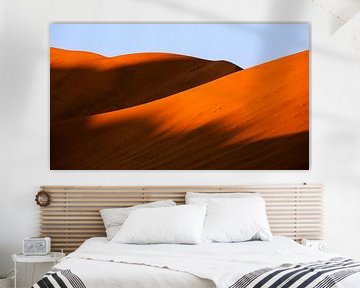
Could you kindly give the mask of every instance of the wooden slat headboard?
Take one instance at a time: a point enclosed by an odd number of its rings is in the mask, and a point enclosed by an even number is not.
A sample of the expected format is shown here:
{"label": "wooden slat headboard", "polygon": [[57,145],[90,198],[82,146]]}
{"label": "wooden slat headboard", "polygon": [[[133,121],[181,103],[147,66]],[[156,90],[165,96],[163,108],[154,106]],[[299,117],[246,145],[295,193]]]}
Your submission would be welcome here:
{"label": "wooden slat headboard", "polygon": [[205,192],[209,193],[222,192],[259,192],[266,201],[267,212],[271,228],[274,235],[282,235],[290,237],[296,241],[306,238],[311,239],[322,239],[322,233],[323,211],[322,206],[322,187],[318,185],[302,185],[252,186],[158,186],[131,187],[119,186],[42,186],[41,188],[49,193],[51,197],[51,204],[47,207],[41,209],[41,236],[48,236],[52,238],[52,251],[58,251],[62,249],[66,252],[74,251],[86,239],[97,236],[105,236],[105,229],[98,209],[114,207],[126,207],[138,204],[167,199],[172,199],[179,204],[184,204],[185,192]]}

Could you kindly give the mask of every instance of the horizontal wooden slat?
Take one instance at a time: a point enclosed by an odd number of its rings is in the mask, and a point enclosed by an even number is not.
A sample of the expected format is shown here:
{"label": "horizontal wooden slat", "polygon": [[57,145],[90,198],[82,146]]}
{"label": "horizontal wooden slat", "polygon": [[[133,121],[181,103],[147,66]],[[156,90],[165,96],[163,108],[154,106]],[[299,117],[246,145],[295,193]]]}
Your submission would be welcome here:
{"label": "horizontal wooden slat", "polygon": [[[83,242],[78,242],[74,243],[66,243],[66,247],[69,248],[74,247],[75,249],[79,247]],[[51,246],[55,248],[57,247],[59,248],[63,248],[64,245],[60,243],[52,243],[52,245]]]}
{"label": "horizontal wooden slat", "polygon": [[104,230],[105,229],[96,229],[92,228],[86,229],[78,229],[80,228],[69,229],[61,227],[54,229],[50,229],[46,227],[42,227],[40,228],[41,234],[47,234],[47,236],[52,235],[56,236],[56,235],[60,236],[77,235],[95,235],[86,238],[96,237],[100,237],[106,234]]}
{"label": "horizontal wooden slat", "polygon": [[[51,239],[53,240],[56,239],[75,238],[88,239],[83,235],[85,234],[79,233],[80,234],[72,233],[68,235],[65,235],[61,233],[57,234],[54,234]],[[99,232],[98,235],[99,237],[105,234],[103,232]],[[95,235],[94,237],[96,237]]]}
{"label": "horizontal wooden slat", "polygon": [[272,190],[277,189],[277,190],[284,189],[291,189],[296,187],[298,189],[314,189],[321,190],[321,186],[317,184],[300,184],[296,185],[290,184],[268,185],[254,185],[232,186],[230,185],[226,186],[208,185],[204,186],[198,185],[200,186],[100,186],[63,186],[49,185],[41,186],[42,189],[61,190],[85,189],[90,190],[101,190],[112,189],[117,191],[124,190],[150,190],[154,191],[167,190],[173,189],[174,190],[183,190],[190,191],[195,190],[197,191],[201,189],[208,191],[219,190],[233,190],[237,191],[244,190],[251,188],[258,190],[264,189],[268,190]]}
{"label": "horizontal wooden slat", "polygon": [[[70,201],[73,202],[112,202],[126,203],[139,202],[144,202],[143,198],[140,199],[127,197],[116,197],[116,195],[110,195],[113,197],[105,197],[107,196],[102,197],[98,194],[96,198],[90,195],[80,195],[76,197],[52,197],[52,201],[55,201],[61,203],[66,203]],[[294,202],[295,204],[300,198],[302,203],[322,202],[322,198],[318,196],[319,197],[299,197],[293,196],[285,197],[279,196],[277,197],[263,197],[266,201],[267,199],[269,204],[274,202],[277,203],[285,202],[284,203]],[[165,197],[157,197],[153,199],[166,200],[170,199],[182,201],[184,197],[173,197],[169,195]],[[85,197],[86,201],[83,201]]]}
{"label": "horizontal wooden slat", "polygon": [[[84,221],[99,222],[103,223],[101,217],[89,216],[43,216],[42,219],[42,223],[51,222],[59,220],[61,220],[61,223],[65,222],[63,221],[68,221],[74,223],[74,221],[79,222]],[[298,220],[298,216],[294,215],[289,215],[287,216],[274,216],[268,217],[269,220],[273,220],[277,222],[290,222],[294,221],[299,222],[306,222],[317,221],[315,220],[314,220],[313,216],[302,216],[302,218]]]}
{"label": "horizontal wooden slat", "polygon": [[[308,206],[304,207],[290,206],[289,207],[283,206],[271,206],[273,207],[268,206],[266,210],[268,216],[279,216],[283,215],[284,216],[289,215],[289,216],[293,215],[298,216],[305,216],[307,215],[316,217],[316,215],[322,215],[324,211],[314,211],[319,206]],[[100,207],[92,206],[91,209],[87,209],[83,206],[72,206],[67,209],[61,209],[57,205],[52,212],[56,212],[60,214],[57,215],[67,215],[68,212],[72,212],[72,215],[82,215],[80,214],[74,214],[80,211],[92,212],[95,214],[87,214],[91,217],[93,217],[89,215],[95,215],[100,217],[99,210],[104,208],[108,209],[113,208],[120,208],[116,206],[108,206]],[[45,213],[41,213],[40,217],[45,216],[43,217],[50,215]],[[122,208],[130,207],[128,206],[123,206]],[[179,205],[183,203],[178,203]],[[55,214],[50,214],[53,215]]]}
{"label": "horizontal wooden slat", "polygon": [[40,227],[43,229],[52,230],[65,229],[72,230],[79,229],[77,230],[86,229],[91,229],[96,230],[102,232],[104,231],[104,226],[102,225],[91,224],[85,223],[85,224],[69,223],[65,223],[65,222],[61,224],[46,224],[42,223]]}
{"label": "horizontal wooden slat", "polygon": [[52,247],[55,252],[62,249],[66,252],[71,252],[87,239],[91,237],[105,236],[105,231],[99,211],[104,208],[127,207],[154,201],[172,199],[178,204],[184,204],[186,192],[195,192],[214,193],[253,192],[260,193],[266,201],[269,223],[274,235],[284,235],[298,241],[304,238],[318,239],[322,238],[322,187],[318,185],[257,185],[235,186],[145,186],[141,187],[131,186],[45,186],[41,187],[51,195],[51,206],[41,208],[41,236],[52,236]]}

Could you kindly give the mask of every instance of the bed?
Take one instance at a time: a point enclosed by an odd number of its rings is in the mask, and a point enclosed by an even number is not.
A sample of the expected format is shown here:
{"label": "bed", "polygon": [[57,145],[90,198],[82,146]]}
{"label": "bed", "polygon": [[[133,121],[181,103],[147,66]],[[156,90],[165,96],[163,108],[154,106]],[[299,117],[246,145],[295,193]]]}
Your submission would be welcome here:
{"label": "bed", "polygon": [[[303,263],[308,267],[312,266],[324,267],[327,262],[331,268],[334,264],[347,263],[351,270],[345,270],[349,275],[345,274],[343,269],[337,269],[341,272],[337,279],[320,277],[312,286],[299,286],[308,278],[305,274],[294,287],[348,287],[353,288],[360,287],[360,262],[344,262],[348,260],[334,255],[313,250],[301,245],[286,237],[276,236],[271,242],[257,241],[252,241],[240,243],[209,243],[197,245],[175,245],[171,244],[143,245],[112,244],[103,237],[90,238],[75,251],[54,267],[54,272],[71,271],[71,275],[66,274],[61,278],[67,287],[91,287],[152,288],[183,288],[187,287],[202,288],[256,287],[254,283],[247,286],[243,282],[244,276],[261,270],[285,265],[285,270],[290,268],[286,265]],[[261,287],[270,287],[280,276],[274,275],[269,281],[268,286],[258,286]],[[305,270],[295,266],[294,270],[286,273],[296,276],[295,272]],[[73,279],[79,277],[73,284],[68,283],[66,279]],[[34,287],[51,287],[35,283]],[[57,281],[51,280],[55,288]],[[274,287],[291,287],[286,285]],[[284,275],[283,271],[279,275]]]}
{"label": "bed", "polygon": [[[173,187],[169,188],[149,187],[136,188],[112,187],[42,187],[52,196],[52,204],[41,211],[42,233],[54,237],[53,250],[63,247],[67,252],[72,252],[59,263],[33,287],[122,287],[158,288],[167,287],[210,287],[224,288],[247,287],[261,288],[270,287],[301,287],[306,288],[346,287],[353,288],[360,287],[360,263],[354,260],[313,250],[299,244],[299,240],[304,238],[319,239],[322,234],[322,216],[321,185],[293,185],[289,186],[196,187]],[[105,236],[103,226],[95,224],[98,216],[94,211],[104,207],[129,207],[129,200],[142,203],[164,199],[173,199],[179,203],[184,203],[185,191],[210,192],[260,192],[267,204],[267,211],[271,229],[275,235],[271,241],[249,241],[238,243],[203,243],[196,245],[171,244],[135,245],[109,242],[105,237],[90,237],[93,236]],[[80,235],[83,230],[83,239],[73,235]],[[101,235],[89,235],[99,232],[102,228]],[[103,199],[99,203],[95,199]],[[82,227],[78,224],[83,220]],[[84,237],[90,238],[83,242]],[[52,222],[48,219],[53,217]]]}

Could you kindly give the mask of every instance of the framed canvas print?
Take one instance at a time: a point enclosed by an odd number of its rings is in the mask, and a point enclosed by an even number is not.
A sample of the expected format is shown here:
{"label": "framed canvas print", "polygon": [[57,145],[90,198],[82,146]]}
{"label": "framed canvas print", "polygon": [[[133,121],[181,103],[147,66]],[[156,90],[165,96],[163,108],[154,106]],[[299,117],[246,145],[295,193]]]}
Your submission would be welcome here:
{"label": "framed canvas print", "polygon": [[212,23],[186,23],[180,24],[140,23],[88,24],[56,23],[51,25],[50,46],[50,168],[56,170],[280,170],[309,170],[309,25],[305,23]]}

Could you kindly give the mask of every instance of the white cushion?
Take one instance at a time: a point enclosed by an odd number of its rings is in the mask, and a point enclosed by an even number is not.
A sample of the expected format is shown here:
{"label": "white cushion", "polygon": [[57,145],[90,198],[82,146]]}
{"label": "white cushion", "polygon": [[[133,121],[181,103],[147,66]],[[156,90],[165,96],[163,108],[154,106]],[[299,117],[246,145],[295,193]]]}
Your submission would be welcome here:
{"label": "white cushion", "polygon": [[163,201],[159,201],[142,204],[126,208],[116,208],[102,209],[99,211],[102,217],[104,225],[106,229],[107,237],[110,241],[119,230],[131,211],[136,209],[143,208],[165,207],[176,206],[175,202],[171,200],[165,200]]}
{"label": "white cushion", "polygon": [[240,192],[242,193],[234,192],[213,193],[203,193],[191,192],[187,192],[185,198],[186,205],[187,204],[207,204],[211,199],[224,198],[228,199],[237,198],[258,197],[261,195],[259,193],[247,192]]}
{"label": "white cushion", "polygon": [[239,242],[257,239],[262,240],[271,240],[272,236],[269,226],[266,213],[265,202],[262,197],[246,197],[248,198],[225,199],[212,199],[208,201],[207,211],[203,231],[203,236],[206,241],[217,242]]}
{"label": "white cushion", "polygon": [[114,237],[110,242],[117,243],[142,244],[147,244],[166,243],[170,244],[174,243],[181,244],[196,244],[201,242],[202,229],[206,213],[206,205],[181,205],[174,207],[155,208],[149,209],[139,209],[131,211],[130,215],[126,220],[118,233]]}

